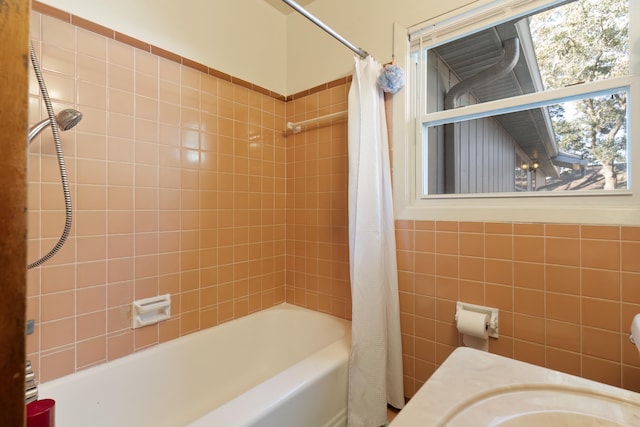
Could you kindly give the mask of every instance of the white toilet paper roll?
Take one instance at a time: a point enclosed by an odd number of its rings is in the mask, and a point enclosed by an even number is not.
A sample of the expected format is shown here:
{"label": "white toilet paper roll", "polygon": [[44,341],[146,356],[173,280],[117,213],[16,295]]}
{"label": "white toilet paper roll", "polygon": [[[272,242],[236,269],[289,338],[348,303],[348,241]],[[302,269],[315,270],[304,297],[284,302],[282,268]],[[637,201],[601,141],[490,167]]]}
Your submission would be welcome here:
{"label": "white toilet paper roll", "polygon": [[483,339],[488,338],[488,330],[487,326],[488,322],[488,314],[471,311],[462,309],[458,314],[457,328],[460,333]]}
{"label": "white toilet paper roll", "polygon": [[489,318],[489,314],[480,313],[463,309],[458,312],[457,327],[458,331],[463,335],[463,342],[466,347],[473,348],[484,351],[488,351],[488,330],[487,326]]}

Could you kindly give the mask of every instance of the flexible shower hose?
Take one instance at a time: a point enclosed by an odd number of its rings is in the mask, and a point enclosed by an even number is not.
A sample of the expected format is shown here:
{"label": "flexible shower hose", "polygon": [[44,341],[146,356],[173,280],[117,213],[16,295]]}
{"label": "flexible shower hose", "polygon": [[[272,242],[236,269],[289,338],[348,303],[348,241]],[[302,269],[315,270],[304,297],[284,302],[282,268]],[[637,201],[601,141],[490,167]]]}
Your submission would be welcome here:
{"label": "flexible shower hose", "polygon": [[38,63],[34,48],[30,43],[30,57],[50,122],[51,129],[53,136],[61,178],[65,204],[65,223],[63,231],[58,241],[55,245],[48,253],[38,260],[27,265],[27,269],[31,269],[39,266],[47,261],[55,255],[65,243],[70,233],[72,222],[72,209],[68,178],[60,137],[60,133],[56,118],[44,79]]}

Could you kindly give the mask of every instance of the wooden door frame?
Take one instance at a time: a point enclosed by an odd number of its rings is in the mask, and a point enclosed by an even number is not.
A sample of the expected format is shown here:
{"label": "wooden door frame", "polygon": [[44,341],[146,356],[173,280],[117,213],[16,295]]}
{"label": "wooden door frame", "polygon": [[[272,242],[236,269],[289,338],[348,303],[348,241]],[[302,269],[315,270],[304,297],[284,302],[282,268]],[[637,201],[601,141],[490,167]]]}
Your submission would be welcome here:
{"label": "wooden door frame", "polygon": [[28,54],[30,0],[0,0],[0,109],[0,145],[1,149],[0,162],[0,394],[0,419],[3,425],[14,427],[25,426],[25,331],[26,287],[26,214],[27,200],[26,196],[27,148],[26,140],[28,117]]}

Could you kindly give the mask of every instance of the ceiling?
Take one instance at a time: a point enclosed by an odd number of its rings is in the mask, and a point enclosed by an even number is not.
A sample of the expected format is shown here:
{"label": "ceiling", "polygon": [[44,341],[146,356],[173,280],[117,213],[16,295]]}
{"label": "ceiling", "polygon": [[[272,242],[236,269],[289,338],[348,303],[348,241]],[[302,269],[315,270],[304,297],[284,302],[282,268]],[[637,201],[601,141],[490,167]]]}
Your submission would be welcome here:
{"label": "ceiling", "polygon": [[[281,0],[263,0],[267,3],[276,9],[283,14],[286,15],[296,11],[287,4]],[[296,0],[295,2],[301,6],[305,6],[309,4],[315,0]]]}

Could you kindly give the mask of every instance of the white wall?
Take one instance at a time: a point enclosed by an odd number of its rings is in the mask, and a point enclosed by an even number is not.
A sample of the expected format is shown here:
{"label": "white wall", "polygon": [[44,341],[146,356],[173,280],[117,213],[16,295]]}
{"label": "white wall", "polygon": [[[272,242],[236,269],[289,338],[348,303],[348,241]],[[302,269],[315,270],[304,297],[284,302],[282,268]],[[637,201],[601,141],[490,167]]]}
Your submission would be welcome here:
{"label": "white wall", "polygon": [[[352,74],[353,53],[296,12],[285,16],[262,0],[40,0],[44,3],[191,59],[221,71],[284,95],[292,94]],[[469,4],[487,2],[483,0],[316,0],[305,7],[314,15],[354,44],[366,50],[382,63],[391,60],[393,40],[393,22],[408,27]]]}
{"label": "white wall", "polygon": [[286,91],[286,17],[262,0],[41,0],[46,4],[91,21],[242,79],[284,95]]}
{"label": "white wall", "polygon": [[[367,51],[381,63],[390,62],[393,51],[393,26],[395,22],[406,28],[436,17],[464,6],[475,3],[486,3],[486,0],[316,0],[305,7],[312,14],[355,45]],[[287,90],[290,94],[352,74],[354,53],[299,14],[291,14],[287,19]]]}

